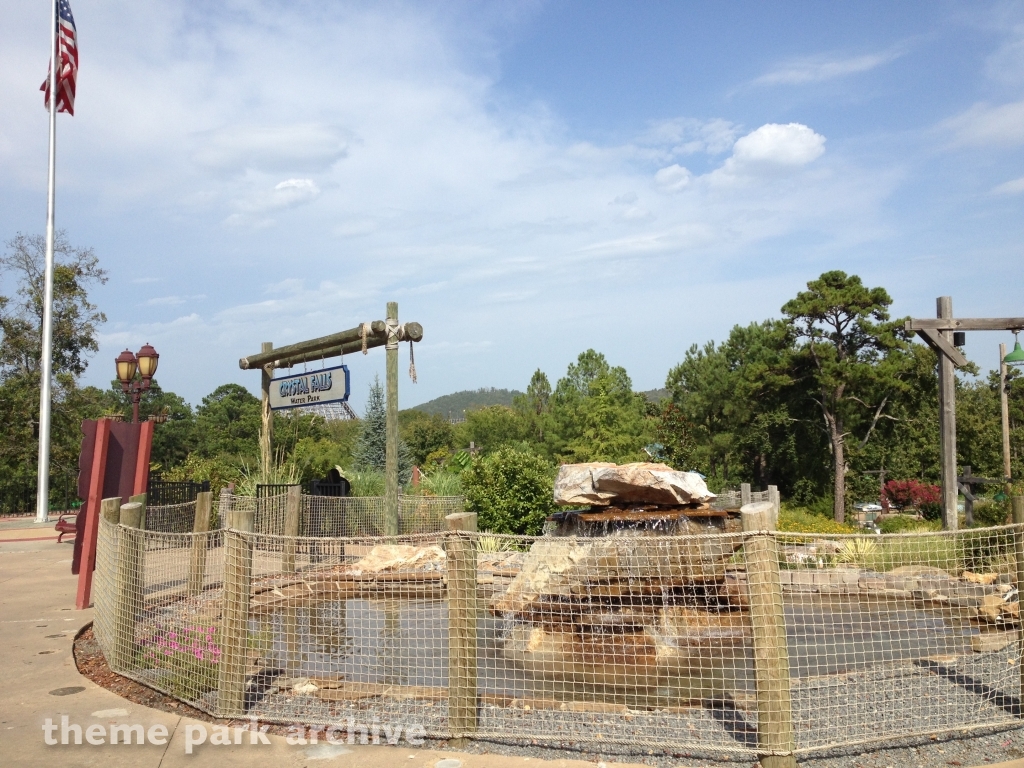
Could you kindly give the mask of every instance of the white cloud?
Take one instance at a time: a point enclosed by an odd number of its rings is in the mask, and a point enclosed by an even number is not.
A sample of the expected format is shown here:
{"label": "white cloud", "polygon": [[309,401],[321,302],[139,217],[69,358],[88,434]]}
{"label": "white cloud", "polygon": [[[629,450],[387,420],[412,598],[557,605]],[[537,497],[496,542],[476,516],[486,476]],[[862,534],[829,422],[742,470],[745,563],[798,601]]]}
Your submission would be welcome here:
{"label": "white cloud", "polygon": [[1024,176],[1016,179],[1005,182],[995,187],[991,190],[992,194],[1001,195],[1011,195],[1024,193]]}
{"label": "white cloud", "polygon": [[347,155],[347,144],[338,128],[321,124],[307,123],[306,124],[233,126],[197,134],[194,139],[197,147],[192,156],[200,165],[213,169],[238,173],[248,170],[257,170],[272,173],[278,171],[323,171]]}
{"label": "white cloud", "polygon": [[674,192],[679,191],[686,187],[690,182],[692,175],[688,169],[677,164],[672,165],[661,169],[655,174],[655,184],[665,191],[670,192]]}
{"label": "white cloud", "polygon": [[842,58],[833,58],[821,56],[798,58],[785,62],[773,70],[755,79],[753,85],[794,85],[823,82],[837,78],[869,71],[897,59],[905,52],[901,48],[887,51]]}
{"label": "white cloud", "polygon": [[173,306],[182,304],[186,302],[187,298],[179,296],[167,296],[163,297],[157,297],[149,299],[144,303],[148,306]]}
{"label": "white cloud", "polygon": [[984,103],[976,104],[966,111],[943,122],[941,127],[953,133],[958,144],[991,147],[1024,144],[1024,100],[995,106]]}
{"label": "white cloud", "polygon": [[[422,5],[338,5],[326,16],[306,14],[304,7],[252,1],[242,13],[206,15],[205,6],[114,0],[96,7],[90,26],[90,71],[81,71],[80,108],[62,146],[61,207],[104,234],[112,293],[134,274],[159,274],[173,265],[153,306],[180,307],[194,285],[218,285],[218,293],[197,312],[164,324],[155,310],[144,324],[116,307],[104,307],[118,333],[149,335],[167,361],[193,359],[202,378],[167,363],[160,382],[195,401],[225,380],[259,383],[233,362],[269,339],[281,345],[382,317],[385,301],[401,297],[403,318],[423,322],[432,348],[463,338],[467,316],[483,338],[503,339],[499,352],[468,360],[457,372],[435,369],[433,387],[503,384],[516,366],[528,368],[612,338],[656,292],[686,284],[688,302],[665,300],[669,314],[703,340],[708,313],[697,304],[703,285],[735,272],[742,254],[759,254],[787,238],[833,248],[879,237],[878,210],[897,182],[893,174],[837,157],[820,162],[826,140],[804,124],[765,125],[752,132],[725,118],[669,117],[616,140],[583,142],[544,107],[513,108],[471,46],[482,40],[449,20],[439,24]],[[20,152],[0,155],[0,186],[10,198],[37,183],[38,157],[45,157],[45,115],[35,95],[24,99],[1,79],[5,64],[31,56],[5,47],[13,35],[0,28],[0,103],[13,105],[0,123],[0,136],[36,125],[11,139]],[[593,342],[575,337],[537,346],[552,315],[572,322],[596,310]],[[116,233],[151,237],[150,267],[122,255]],[[640,374],[666,363],[639,357]],[[420,381],[432,380],[425,348]],[[186,25],[173,20],[175,14],[199,14]],[[361,362],[368,374],[378,355]]]}
{"label": "white cloud", "polygon": [[707,120],[699,120],[691,118],[672,118],[652,122],[647,130],[639,139],[643,145],[667,146],[672,155],[682,156],[701,152],[713,155],[727,152],[732,146],[740,132],[739,126],[729,121],[718,118]]}
{"label": "white cloud", "polygon": [[714,175],[718,178],[743,175],[775,174],[795,170],[816,160],[825,152],[825,137],[817,133],[807,126],[799,123],[784,124],[765,124],[736,141],[732,155]]}

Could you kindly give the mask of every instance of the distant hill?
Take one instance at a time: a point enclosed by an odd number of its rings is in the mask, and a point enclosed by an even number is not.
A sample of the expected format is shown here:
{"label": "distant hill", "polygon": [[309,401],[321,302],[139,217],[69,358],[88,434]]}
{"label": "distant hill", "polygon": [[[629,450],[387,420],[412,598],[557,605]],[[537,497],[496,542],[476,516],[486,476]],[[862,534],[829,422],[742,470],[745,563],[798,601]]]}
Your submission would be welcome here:
{"label": "distant hill", "polygon": [[511,406],[514,396],[522,393],[515,390],[492,388],[481,388],[475,391],[471,390],[462,391],[439,397],[425,403],[413,407],[413,409],[430,414],[437,414],[447,418],[461,419],[464,411],[496,405]]}
{"label": "distant hill", "polygon": [[669,392],[665,387],[660,389],[649,390],[641,393],[646,397],[649,402],[656,403],[671,396]]}

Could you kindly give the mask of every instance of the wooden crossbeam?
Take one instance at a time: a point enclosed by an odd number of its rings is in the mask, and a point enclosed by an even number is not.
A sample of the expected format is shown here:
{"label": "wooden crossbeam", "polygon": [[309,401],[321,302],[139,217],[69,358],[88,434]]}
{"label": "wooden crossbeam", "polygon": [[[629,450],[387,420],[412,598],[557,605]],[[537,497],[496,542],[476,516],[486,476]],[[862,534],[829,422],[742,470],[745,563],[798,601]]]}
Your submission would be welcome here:
{"label": "wooden crossbeam", "polygon": [[[295,364],[322,357],[353,353],[362,349],[363,345],[362,325],[348,330],[251,355],[240,359],[238,364],[242,370],[256,369],[270,365],[276,368],[287,368]],[[387,334],[385,321],[371,321],[366,337],[366,349],[374,348],[385,345],[387,341]],[[423,339],[423,329],[419,323],[411,322],[400,326],[399,336],[400,340],[417,342]]]}
{"label": "wooden crossbeam", "polygon": [[918,318],[906,320],[905,327],[906,331],[936,330],[955,331],[1017,331],[1024,330],[1024,317],[1013,317],[1009,318]]}
{"label": "wooden crossbeam", "polygon": [[958,367],[965,367],[969,362],[964,355],[937,331],[929,329],[919,329],[917,332],[920,337],[939,354],[944,354]]}

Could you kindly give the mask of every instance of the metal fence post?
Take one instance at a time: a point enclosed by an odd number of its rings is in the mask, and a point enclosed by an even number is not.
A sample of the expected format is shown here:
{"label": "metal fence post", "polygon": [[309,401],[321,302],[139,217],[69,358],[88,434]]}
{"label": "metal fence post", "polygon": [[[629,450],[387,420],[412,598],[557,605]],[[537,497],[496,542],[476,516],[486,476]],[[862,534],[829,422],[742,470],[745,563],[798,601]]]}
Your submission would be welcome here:
{"label": "metal fence post", "polygon": [[246,673],[248,658],[247,638],[249,605],[252,576],[252,545],[246,534],[252,534],[254,526],[254,511],[240,509],[231,511],[225,536],[224,584],[221,642],[222,651],[218,682],[218,711],[221,716],[238,716],[244,714]]}
{"label": "metal fence post", "polygon": [[[135,649],[135,619],[142,607],[143,587],[143,556],[144,542],[141,530],[143,507],[141,503],[134,502],[119,506],[119,517],[120,527],[117,532],[118,540],[117,582],[115,586],[114,629],[112,641],[111,666],[115,671],[132,668]],[[104,499],[100,509],[106,519],[113,520],[113,506],[119,503],[120,499]]]}
{"label": "metal fence post", "polygon": [[197,596],[202,592],[204,586],[207,555],[208,533],[210,529],[212,506],[212,493],[207,491],[197,494],[193,528],[193,534],[205,534],[193,536],[187,591],[188,596]]}
{"label": "metal fence post", "polygon": [[453,738],[460,741],[477,730],[477,618],[476,553],[475,538],[472,534],[476,529],[476,514],[462,513],[447,516],[451,532],[446,538],[448,607],[449,659],[449,728]]}
{"label": "metal fence post", "polygon": [[774,528],[773,521],[775,507],[773,502],[760,502],[742,506],[741,513],[743,531],[751,535],[746,538],[743,546],[747,572],[753,640],[758,720],[757,739],[761,765],[765,768],[796,768],[793,733],[789,660],[778,556],[778,542],[768,531]]}

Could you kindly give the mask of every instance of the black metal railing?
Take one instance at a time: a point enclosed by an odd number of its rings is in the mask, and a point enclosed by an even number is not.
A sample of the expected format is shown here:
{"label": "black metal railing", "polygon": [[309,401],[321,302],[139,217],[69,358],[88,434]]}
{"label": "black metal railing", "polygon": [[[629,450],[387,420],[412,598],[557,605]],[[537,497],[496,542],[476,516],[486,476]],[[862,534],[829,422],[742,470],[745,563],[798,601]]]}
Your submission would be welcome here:
{"label": "black metal railing", "polygon": [[[35,515],[36,507],[37,481],[33,478],[20,481],[7,482],[0,484],[0,516]],[[61,512],[76,509],[81,504],[77,496],[76,477],[69,475],[50,476],[50,501],[49,508],[51,512]]]}
{"label": "black metal railing", "polygon": [[191,481],[165,481],[157,475],[151,475],[147,487],[147,506],[162,506],[186,503],[195,501],[200,492],[206,492],[210,490],[210,481],[199,482]]}

